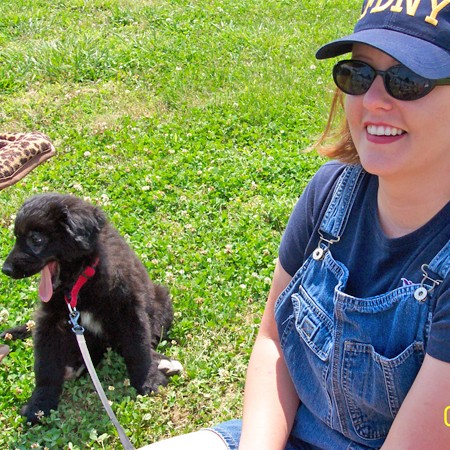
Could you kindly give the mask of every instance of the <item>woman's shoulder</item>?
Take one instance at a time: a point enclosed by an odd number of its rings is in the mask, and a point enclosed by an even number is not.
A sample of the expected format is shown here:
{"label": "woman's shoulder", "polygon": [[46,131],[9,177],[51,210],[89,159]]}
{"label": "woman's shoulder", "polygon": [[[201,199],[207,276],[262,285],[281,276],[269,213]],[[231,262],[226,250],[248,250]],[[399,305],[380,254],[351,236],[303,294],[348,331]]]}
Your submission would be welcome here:
{"label": "woman's shoulder", "polygon": [[321,221],[333,194],[337,181],[347,166],[345,164],[335,161],[329,161],[322,165],[313,176],[297,201],[291,214],[280,245],[279,254],[280,263],[285,270],[291,275],[295,273],[302,263],[306,255],[310,254],[317,243],[315,237],[317,233],[317,229]]}
{"label": "woman's shoulder", "polygon": [[317,171],[311,180],[317,179],[328,178],[336,178],[340,176],[344,170],[348,165],[338,161],[334,160],[330,160],[323,164]]}
{"label": "woman's shoulder", "polygon": [[332,160],[322,165],[313,176],[304,191],[300,199],[300,202],[307,202],[312,208],[313,206],[316,211],[318,206],[320,210],[327,202],[327,199],[330,199],[337,181],[348,165]]}
{"label": "woman's shoulder", "polygon": [[322,192],[327,192],[333,187],[340,176],[344,171],[347,165],[337,161],[332,160],[327,162],[320,167],[311,179],[308,187]]}
{"label": "woman's shoulder", "polygon": [[310,213],[307,216],[311,219],[315,220],[322,210],[330,201],[339,178],[344,171],[349,166],[340,162],[332,160],[325,163],[316,171],[299,197],[293,212],[295,217],[298,213],[305,218],[305,209]]}

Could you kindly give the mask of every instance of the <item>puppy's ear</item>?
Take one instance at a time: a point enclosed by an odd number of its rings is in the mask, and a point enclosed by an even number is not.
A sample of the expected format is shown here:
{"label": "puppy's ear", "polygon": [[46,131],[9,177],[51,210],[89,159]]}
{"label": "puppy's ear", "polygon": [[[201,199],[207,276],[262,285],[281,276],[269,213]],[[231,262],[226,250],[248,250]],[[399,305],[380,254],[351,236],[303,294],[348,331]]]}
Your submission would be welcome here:
{"label": "puppy's ear", "polygon": [[107,221],[106,215],[98,208],[89,205],[88,207],[76,208],[65,208],[63,224],[68,233],[83,250],[89,250],[95,242],[99,232],[103,228]]}

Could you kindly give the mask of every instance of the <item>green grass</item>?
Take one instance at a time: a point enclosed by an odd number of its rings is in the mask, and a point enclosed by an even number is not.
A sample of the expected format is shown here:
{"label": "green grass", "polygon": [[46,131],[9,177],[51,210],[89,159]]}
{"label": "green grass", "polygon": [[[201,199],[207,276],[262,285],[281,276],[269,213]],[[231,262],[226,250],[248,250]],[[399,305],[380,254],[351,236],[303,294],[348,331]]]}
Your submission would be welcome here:
{"label": "green grass", "polygon": [[[156,396],[140,397],[125,381],[128,375],[120,357],[111,353],[97,371],[122,425],[136,447],[170,436],[240,416],[246,367],[265,302],[280,238],[293,204],[323,160],[312,153],[301,152],[317,137],[324,125],[332,88],[330,75],[331,61],[315,62],[314,53],[321,44],[352,29],[360,1],[222,0],[197,1],[167,0],[2,0],[0,4],[0,130],[11,132],[38,130],[51,136],[58,154],[0,195],[0,259],[6,256],[11,246],[13,216],[24,199],[38,192],[55,191],[75,194],[100,204],[146,265],[153,280],[169,285],[177,315],[169,341],[162,344],[162,351],[181,361],[186,370]],[[59,409],[41,425],[29,429],[18,412],[31,393],[34,383],[32,341],[10,343],[12,351],[0,366],[0,449],[118,449],[120,443],[87,377],[66,384]],[[37,304],[37,278],[13,281],[2,275],[0,289],[1,329],[29,320]]]}

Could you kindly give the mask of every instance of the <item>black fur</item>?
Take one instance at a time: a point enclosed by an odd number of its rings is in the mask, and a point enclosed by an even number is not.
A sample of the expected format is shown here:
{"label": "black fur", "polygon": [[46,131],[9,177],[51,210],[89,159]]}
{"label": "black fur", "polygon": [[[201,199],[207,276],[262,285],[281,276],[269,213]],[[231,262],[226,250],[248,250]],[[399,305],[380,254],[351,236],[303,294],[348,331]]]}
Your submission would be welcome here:
{"label": "black fur", "polygon": [[[77,310],[81,313],[81,323],[85,328],[85,336],[94,365],[99,362],[107,348],[111,347],[123,355],[129,374],[131,385],[141,394],[156,392],[159,385],[167,385],[167,374],[157,368],[163,356],[153,351],[157,344],[170,327],[173,319],[173,311],[169,294],[164,287],[152,283],[145,268],[125,241],[107,220],[102,210],[74,196],[57,194],[43,194],[28,199],[17,214],[14,230],[16,241],[1,270],[14,279],[28,277],[38,273],[50,262],[56,262],[59,268],[53,276],[53,295],[47,303],[42,302],[35,319],[36,325],[33,331],[36,385],[31,397],[21,412],[31,423],[36,423],[40,417],[57,408],[67,368],[75,370],[82,366],[82,360],[72,328],[68,322],[69,314],[63,294],[71,289],[84,269],[98,257],[99,261],[95,274],[81,289],[78,298]],[[20,339],[26,334],[24,327],[18,327],[5,331]]]}

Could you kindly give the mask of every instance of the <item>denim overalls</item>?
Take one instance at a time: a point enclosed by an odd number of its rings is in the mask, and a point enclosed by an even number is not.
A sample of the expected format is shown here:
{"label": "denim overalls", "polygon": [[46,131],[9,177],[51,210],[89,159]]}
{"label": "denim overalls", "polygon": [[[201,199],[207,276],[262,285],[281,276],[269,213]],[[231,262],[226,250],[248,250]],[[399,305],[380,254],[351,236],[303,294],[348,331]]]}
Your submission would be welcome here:
{"label": "denim overalls", "polygon": [[435,303],[433,292],[450,271],[450,240],[432,261],[423,261],[421,284],[409,284],[377,296],[366,298],[356,298],[345,293],[348,271],[342,263],[333,259],[332,246],[344,235],[346,223],[362,179],[366,174],[360,166],[348,166],[339,178],[332,198],[320,226],[318,247],[305,262],[276,302],[275,315],[281,344],[286,362],[301,402],[287,447],[303,449],[326,448],[331,450],[378,448],[383,444],[393,420],[414,380],[423,361]]}

